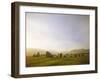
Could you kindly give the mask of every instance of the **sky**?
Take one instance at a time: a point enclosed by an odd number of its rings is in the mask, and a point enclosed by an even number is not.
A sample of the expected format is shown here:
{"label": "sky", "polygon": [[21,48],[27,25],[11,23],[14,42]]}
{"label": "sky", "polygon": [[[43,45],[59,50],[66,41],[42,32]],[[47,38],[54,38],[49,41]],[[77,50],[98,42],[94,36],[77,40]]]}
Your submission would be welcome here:
{"label": "sky", "polygon": [[42,13],[33,13],[27,12],[26,15],[26,48],[30,48],[43,49],[47,50],[62,51],[66,51],[74,49],[89,49],[89,15],[77,15],[71,14],[73,15],[69,14],[58,14]]}

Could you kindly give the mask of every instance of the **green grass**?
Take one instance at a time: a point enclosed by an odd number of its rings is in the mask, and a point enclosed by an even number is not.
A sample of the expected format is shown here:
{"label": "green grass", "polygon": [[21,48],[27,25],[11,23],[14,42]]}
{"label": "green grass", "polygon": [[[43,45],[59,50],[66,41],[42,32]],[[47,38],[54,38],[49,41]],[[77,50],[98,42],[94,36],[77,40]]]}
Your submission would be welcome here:
{"label": "green grass", "polygon": [[35,57],[33,56],[26,56],[26,67],[34,67],[47,66],[56,66],[60,65],[58,66],[65,65],[76,65],[85,64],[89,64],[89,57],[88,53],[86,54],[85,52],[85,55],[78,56],[74,56],[78,54],[72,54],[66,57],[47,57],[42,55],[42,56]]}

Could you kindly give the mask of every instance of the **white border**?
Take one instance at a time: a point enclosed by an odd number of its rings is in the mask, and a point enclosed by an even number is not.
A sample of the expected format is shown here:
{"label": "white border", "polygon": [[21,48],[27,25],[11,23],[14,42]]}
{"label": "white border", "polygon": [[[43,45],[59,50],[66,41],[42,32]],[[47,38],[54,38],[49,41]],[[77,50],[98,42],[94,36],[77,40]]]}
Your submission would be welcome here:
{"label": "white border", "polygon": [[[93,10],[77,9],[68,8],[64,9],[66,8],[60,8],[44,7],[38,7],[24,6],[20,6],[20,12],[19,10],[20,17],[19,22],[20,20],[20,27],[19,25],[20,30],[19,28],[20,32],[19,30],[20,34],[20,44],[19,49],[20,47],[19,57],[20,61],[19,62],[19,69],[20,67],[19,73],[22,74],[33,74],[48,73],[63,72],[67,72],[80,71],[84,71],[95,70],[95,11]],[[88,65],[75,65],[71,66],[73,65],[69,66],[71,65],[67,66],[60,66],[44,67],[36,67],[26,68],[25,65],[25,12],[39,12],[54,13],[58,13],[69,14],[73,14],[86,15],[90,15],[90,64]]]}

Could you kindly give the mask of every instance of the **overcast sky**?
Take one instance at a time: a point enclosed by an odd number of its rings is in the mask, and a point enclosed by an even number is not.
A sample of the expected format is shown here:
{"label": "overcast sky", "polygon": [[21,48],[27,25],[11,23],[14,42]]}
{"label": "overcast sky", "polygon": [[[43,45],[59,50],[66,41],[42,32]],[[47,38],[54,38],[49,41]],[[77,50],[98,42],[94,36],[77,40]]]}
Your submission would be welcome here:
{"label": "overcast sky", "polygon": [[36,48],[50,50],[61,51],[65,51],[75,49],[83,49],[81,48],[89,49],[89,16],[87,15],[71,15],[65,14],[67,15],[61,14],[54,14],[38,13],[26,13],[26,48]]}

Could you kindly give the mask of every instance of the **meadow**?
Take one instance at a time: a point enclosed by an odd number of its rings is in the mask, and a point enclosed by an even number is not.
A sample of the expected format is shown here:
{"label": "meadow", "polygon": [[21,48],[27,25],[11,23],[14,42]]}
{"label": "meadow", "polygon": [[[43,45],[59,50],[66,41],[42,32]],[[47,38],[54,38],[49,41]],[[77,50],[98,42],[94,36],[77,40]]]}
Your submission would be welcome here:
{"label": "meadow", "polygon": [[85,52],[81,50],[82,51],[77,50],[75,51],[77,52],[73,51],[75,53],[72,53],[72,51],[68,53],[64,54],[66,53],[62,53],[54,54],[48,51],[43,51],[37,50],[39,51],[33,50],[33,52],[31,51],[27,51],[27,54],[32,54],[30,55],[26,55],[26,67],[33,67],[48,66],[54,66],[69,65],[78,65],[85,64],[89,64],[89,53],[90,52],[86,51]]}

